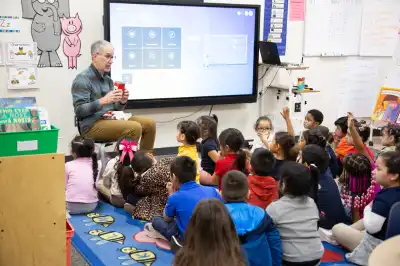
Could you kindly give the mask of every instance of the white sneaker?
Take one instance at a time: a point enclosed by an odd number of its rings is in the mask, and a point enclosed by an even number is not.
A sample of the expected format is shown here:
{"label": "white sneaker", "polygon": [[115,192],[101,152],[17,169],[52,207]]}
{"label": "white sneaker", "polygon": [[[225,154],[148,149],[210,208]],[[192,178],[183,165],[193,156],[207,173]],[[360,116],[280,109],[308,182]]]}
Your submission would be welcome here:
{"label": "white sneaker", "polygon": [[319,228],[319,234],[321,241],[324,241],[329,243],[333,245],[339,245],[337,241],[333,239],[332,231],[327,229]]}
{"label": "white sneaker", "polygon": [[146,223],[144,227],[144,231],[149,238],[156,239],[162,239],[168,241],[166,238],[153,228],[153,227],[151,223]]}

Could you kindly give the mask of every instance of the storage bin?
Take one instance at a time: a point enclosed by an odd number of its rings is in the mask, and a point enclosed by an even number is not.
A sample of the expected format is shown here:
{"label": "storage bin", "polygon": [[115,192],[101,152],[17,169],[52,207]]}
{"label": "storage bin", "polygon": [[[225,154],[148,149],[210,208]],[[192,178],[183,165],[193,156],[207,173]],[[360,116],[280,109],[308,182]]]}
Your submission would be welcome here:
{"label": "storage bin", "polygon": [[72,226],[68,220],[66,220],[66,239],[67,251],[66,249],[67,257],[67,264],[65,265],[70,266],[71,264],[71,240],[74,235],[74,230]]}
{"label": "storage bin", "polygon": [[58,144],[58,135],[59,129],[52,125],[50,130],[31,131],[15,132],[0,132],[0,157],[11,156],[30,155],[39,154],[56,153]]}

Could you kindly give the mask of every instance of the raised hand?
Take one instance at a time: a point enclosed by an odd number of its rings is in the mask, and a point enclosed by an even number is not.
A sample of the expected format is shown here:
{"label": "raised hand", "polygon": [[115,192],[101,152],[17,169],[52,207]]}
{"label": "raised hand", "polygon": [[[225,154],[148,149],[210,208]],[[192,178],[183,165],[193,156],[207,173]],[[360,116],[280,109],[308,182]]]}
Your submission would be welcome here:
{"label": "raised hand", "polygon": [[282,117],[286,120],[290,119],[290,111],[288,107],[284,107],[282,111],[280,113]]}

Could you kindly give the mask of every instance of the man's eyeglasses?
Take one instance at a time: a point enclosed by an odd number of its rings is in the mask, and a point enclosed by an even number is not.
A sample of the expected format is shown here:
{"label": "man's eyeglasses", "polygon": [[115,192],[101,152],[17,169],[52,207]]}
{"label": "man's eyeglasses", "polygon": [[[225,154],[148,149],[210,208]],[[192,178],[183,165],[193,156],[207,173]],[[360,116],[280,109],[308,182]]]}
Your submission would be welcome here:
{"label": "man's eyeglasses", "polygon": [[115,59],[115,56],[110,54],[104,54],[106,55],[98,53],[96,54],[99,55],[100,55],[104,57],[104,59],[105,57],[107,61],[110,61]]}

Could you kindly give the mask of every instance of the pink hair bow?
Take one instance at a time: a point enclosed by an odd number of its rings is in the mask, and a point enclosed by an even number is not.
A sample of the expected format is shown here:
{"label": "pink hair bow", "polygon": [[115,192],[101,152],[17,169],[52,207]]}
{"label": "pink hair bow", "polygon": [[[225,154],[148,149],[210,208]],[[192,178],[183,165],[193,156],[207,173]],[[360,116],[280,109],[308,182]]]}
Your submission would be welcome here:
{"label": "pink hair bow", "polygon": [[119,150],[122,151],[121,158],[120,156],[120,161],[122,164],[127,153],[129,156],[131,162],[134,156],[134,152],[138,151],[137,150],[137,143],[134,141],[132,141],[122,140],[119,146]]}

